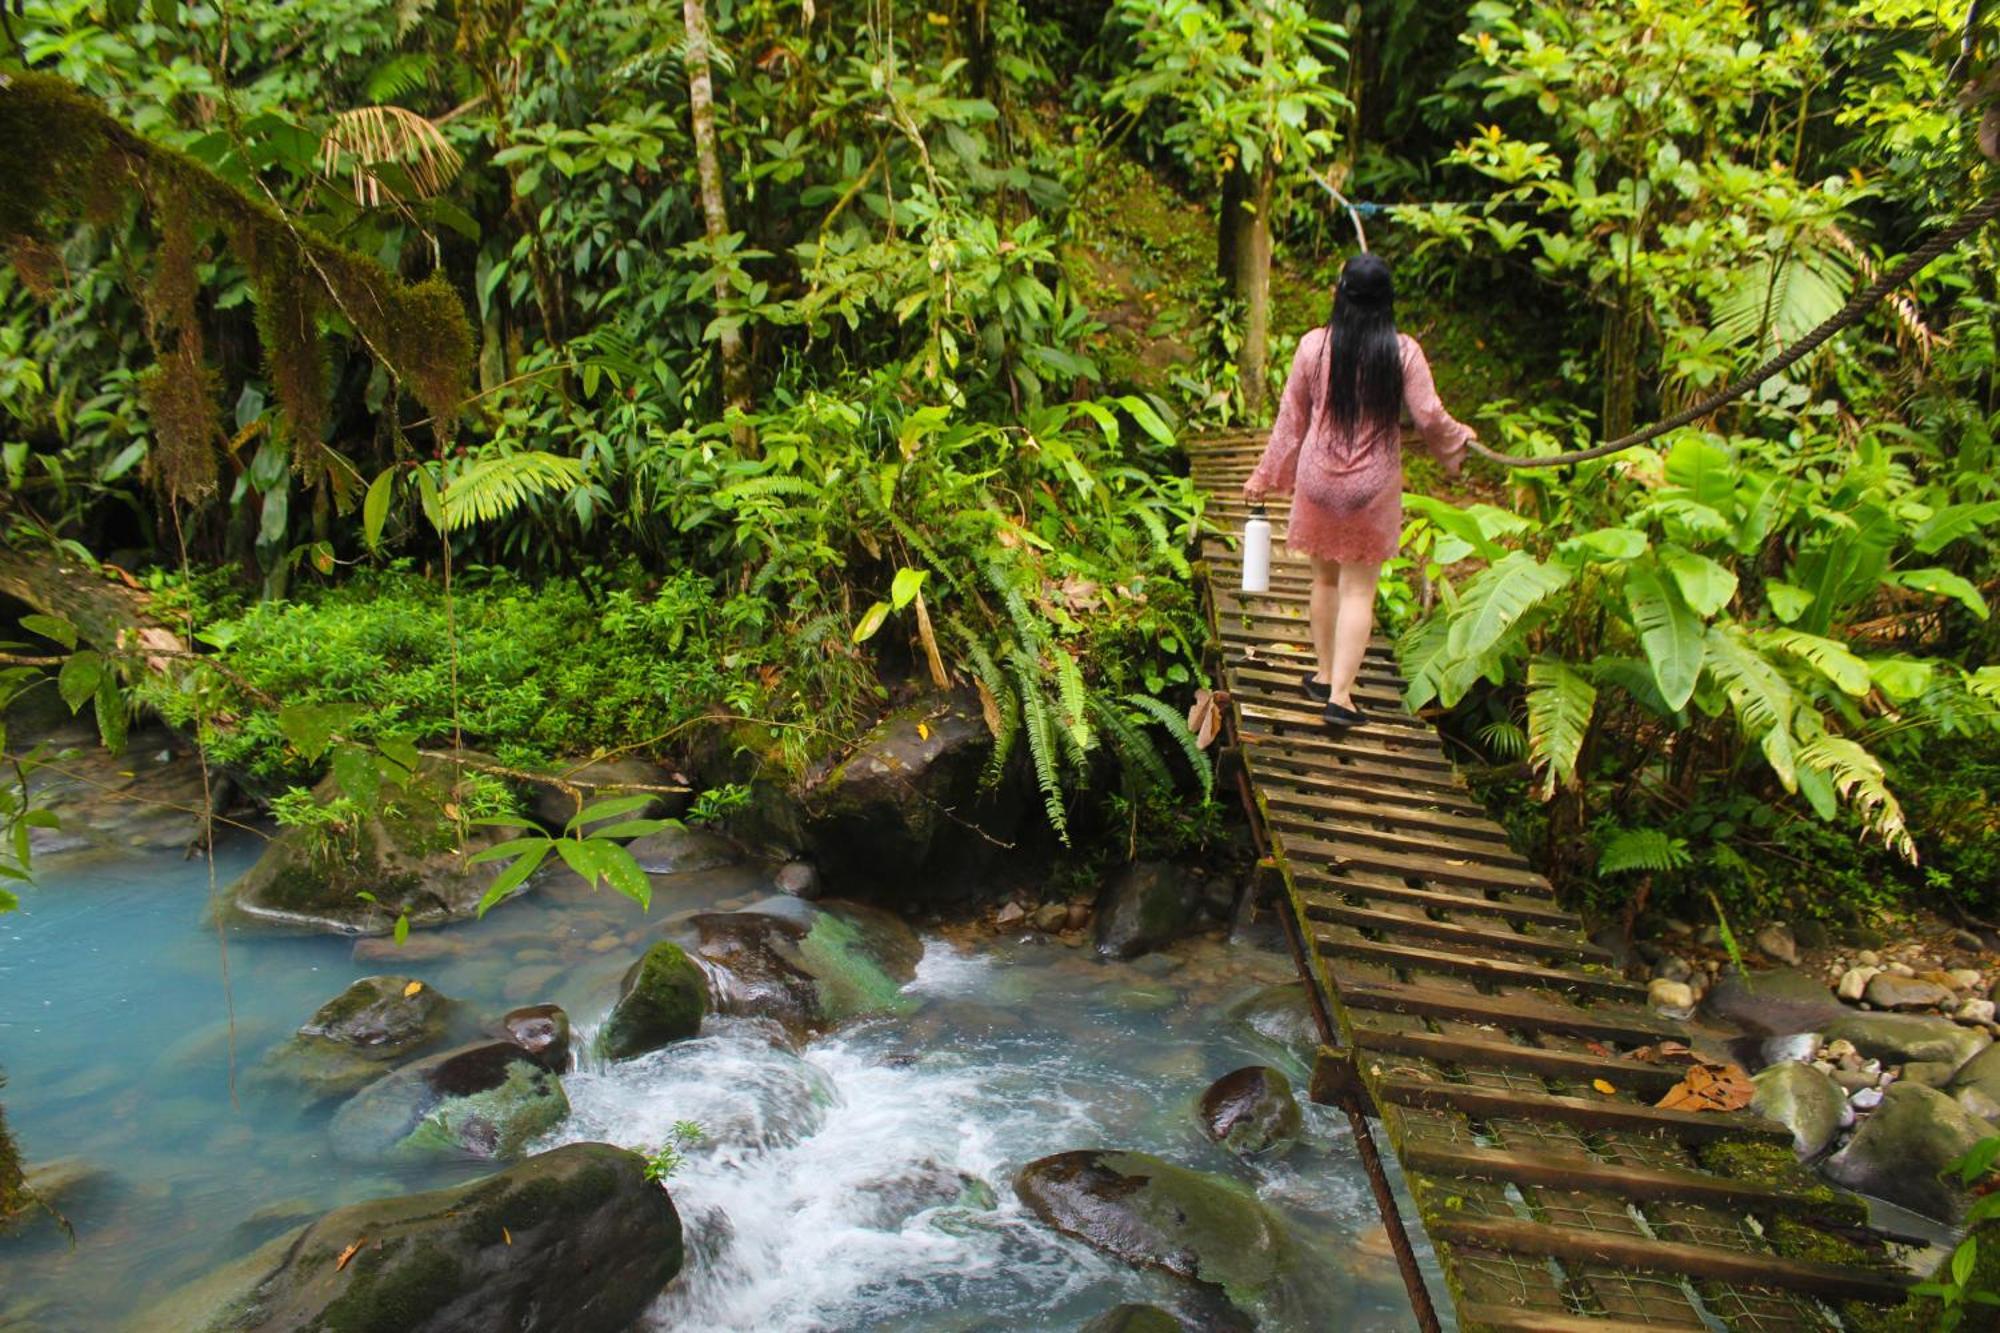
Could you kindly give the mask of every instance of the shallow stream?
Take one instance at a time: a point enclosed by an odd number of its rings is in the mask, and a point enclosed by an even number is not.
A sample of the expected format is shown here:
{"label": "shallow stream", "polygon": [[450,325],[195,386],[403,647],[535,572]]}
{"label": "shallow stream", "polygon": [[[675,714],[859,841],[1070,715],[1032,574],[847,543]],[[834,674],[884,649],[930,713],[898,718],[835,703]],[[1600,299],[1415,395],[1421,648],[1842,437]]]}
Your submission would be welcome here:
{"label": "shallow stream", "polygon": [[[902,1014],[865,1019],[797,1048],[756,1021],[710,1017],[700,1038],[610,1066],[588,1059],[564,1079],[574,1112],[544,1145],[597,1138],[650,1152],[684,1119],[707,1131],[669,1183],[688,1233],[690,1263],[652,1312],[652,1325],[676,1330],[1068,1330],[1121,1301],[1171,1300],[1171,1280],[1109,1260],[1039,1224],[1015,1199],[1010,1180],[1027,1160],[1076,1147],[1132,1148],[1251,1181],[1287,1218],[1345,1299],[1320,1327],[1361,1332],[1414,1326],[1343,1119],[1308,1105],[1307,1141],[1282,1162],[1252,1169],[1207,1143],[1192,1106],[1211,1079],[1248,1063],[1277,1063],[1302,1084],[1304,1068],[1231,1011],[1291,971],[1278,952],[1203,939],[1123,965],[1045,939],[988,938],[967,948],[930,933]],[[762,872],[740,867],[660,877],[650,917],[622,898],[553,883],[478,923],[413,935],[406,949],[236,929],[221,939],[207,919],[208,869],[174,854],[131,854],[53,867],[0,924],[0,1100],[30,1166],[66,1160],[84,1175],[62,1198],[77,1235],[73,1248],[49,1227],[0,1244],[0,1329],[77,1333],[122,1327],[179,1285],[336,1205],[455,1182],[483,1172],[475,1166],[354,1166],[326,1149],[326,1109],[304,1110],[296,1090],[262,1072],[265,1054],[354,978],[385,972],[418,978],[483,1016],[544,999],[565,1006],[586,1035],[609,1008],[619,975],[677,913],[739,907],[767,891]],[[223,882],[255,858],[248,838],[218,855]],[[955,1201],[938,1201],[937,1178],[962,1183]]]}

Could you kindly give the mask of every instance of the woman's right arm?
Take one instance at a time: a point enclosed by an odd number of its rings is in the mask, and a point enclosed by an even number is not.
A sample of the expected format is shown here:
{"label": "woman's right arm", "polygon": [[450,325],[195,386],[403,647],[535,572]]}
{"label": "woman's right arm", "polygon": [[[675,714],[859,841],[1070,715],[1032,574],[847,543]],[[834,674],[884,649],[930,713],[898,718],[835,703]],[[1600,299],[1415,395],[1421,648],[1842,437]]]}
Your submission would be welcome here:
{"label": "woman's right arm", "polygon": [[1323,335],[1316,339],[1310,331],[1298,344],[1282,395],[1279,412],[1269,434],[1265,452],[1243,488],[1246,498],[1255,503],[1271,492],[1288,493],[1294,488],[1300,450],[1312,416],[1312,391],[1315,367],[1323,350]]}

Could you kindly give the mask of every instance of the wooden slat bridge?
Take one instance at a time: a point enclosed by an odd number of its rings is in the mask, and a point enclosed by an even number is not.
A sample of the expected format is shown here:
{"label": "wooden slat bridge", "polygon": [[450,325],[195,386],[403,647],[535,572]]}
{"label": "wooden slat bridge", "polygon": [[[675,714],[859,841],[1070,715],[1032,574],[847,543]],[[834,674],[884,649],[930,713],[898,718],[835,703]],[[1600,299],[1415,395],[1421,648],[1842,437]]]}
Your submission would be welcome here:
{"label": "wooden slat bridge", "polygon": [[[1433,728],[1403,710],[1397,666],[1385,642],[1371,645],[1356,693],[1371,722],[1342,736],[1329,732],[1299,686],[1313,662],[1306,620],[1307,562],[1277,553],[1269,595],[1243,596],[1234,537],[1247,513],[1240,490],[1264,443],[1261,432],[1205,437],[1188,444],[1196,484],[1208,494],[1212,533],[1203,542],[1211,621],[1235,730],[1228,755],[1290,906],[1288,926],[1323,1029],[1313,1097],[1377,1117],[1399,1162],[1463,1330],[1729,1329],[1775,1333],[1847,1327],[1855,1305],[1898,1304],[1913,1280],[1886,1239],[1868,1230],[1865,1205],[1824,1185],[1795,1164],[1788,1131],[1749,1112],[1689,1113],[1654,1106],[1684,1070],[1632,1056],[1636,1049],[1689,1034],[1647,1008],[1644,988],[1624,980],[1464,787]],[[1430,1314],[1420,1278],[1412,1290],[1420,1320]],[[1282,535],[1283,505],[1271,505],[1274,528]]]}

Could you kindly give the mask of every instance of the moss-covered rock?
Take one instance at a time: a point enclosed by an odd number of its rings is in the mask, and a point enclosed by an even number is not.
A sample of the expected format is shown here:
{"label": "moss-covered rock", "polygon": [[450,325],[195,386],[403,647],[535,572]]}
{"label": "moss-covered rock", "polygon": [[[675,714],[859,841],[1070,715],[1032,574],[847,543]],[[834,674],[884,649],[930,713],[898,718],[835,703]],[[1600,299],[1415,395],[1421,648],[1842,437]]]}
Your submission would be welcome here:
{"label": "moss-covered rock", "polygon": [[1805,1063],[1788,1061],[1772,1065],[1752,1077],[1756,1088],[1751,1104],[1751,1109],[1793,1131],[1795,1151],[1801,1159],[1812,1159],[1824,1151],[1843,1127],[1853,1120],[1846,1096],[1827,1075]]}
{"label": "moss-covered rock", "polygon": [[1205,1133],[1212,1140],[1235,1153],[1246,1156],[1282,1156],[1296,1145],[1303,1129],[1303,1116],[1288,1079],[1278,1070],[1263,1066],[1250,1066],[1225,1075],[1206,1090],[1199,1102],[1199,1119]]}
{"label": "moss-covered rock", "polygon": [[1827,1042],[1845,1038],[1865,1056],[1880,1059],[1885,1063],[1904,1064],[1913,1061],[1945,1061],[1957,1068],[1992,1044],[1990,1036],[1941,1017],[1848,1011],[1819,1030]]}
{"label": "moss-covered rock", "polygon": [[1942,1175],[1949,1164],[1972,1149],[1992,1128],[1966,1112],[1951,1098],[1933,1089],[1899,1081],[1885,1091],[1880,1105],[1861,1124],[1853,1139],[1824,1165],[1826,1174],[1838,1183],[1935,1218],[1954,1221],[1965,1208],[1965,1193]]}
{"label": "moss-covered rock", "polygon": [[707,981],[698,967],[673,942],[659,941],[626,973],[620,998],[603,1029],[599,1043],[604,1056],[615,1059],[627,1058],[697,1034],[707,1006]]}
{"label": "moss-covered rock", "polygon": [[1157,1306],[1126,1303],[1100,1315],[1081,1327],[1078,1333],[1183,1333],[1187,1327],[1179,1317]]}
{"label": "moss-covered rock", "polygon": [[811,902],[780,895],[760,901],[742,912],[697,915],[692,922],[699,935],[697,952],[713,971],[720,1010],[775,1018],[796,1033],[819,1031],[861,1014],[904,1011],[910,1005],[901,988],[914,978],[923,947],[912,930],[893,914],[861,904],[831,900]]}
{"label": "moss-covered rock", "polygon": [[[475,824],[462,832],[444,810],[452,802],[450,765],[436,760],[427,764],[391,800],[380,817],[356,818],[354,825],[312,830],[291,827],[272,839],[257,862],[226,891],[227,911],[242,919],[294,929],[364,935],[389,933],[403,915],[415,929],[471,918],[494,875],[493,867],[468,864],[471,854],[519,835],[517,830]],[[325,809],[340,795],[329,777],[315,789],[314,800]]]}
{"label": "moss-covered rock", "polygon": [[682,1267],[684,1249],[680,1222],[666,1191],[646,1179],[644,1158],[608,1144],[567,1145],[523,1162],[498,1175],[468,1185],[336,1209],[146,1312],[138,1325],[219,1333],[268,1333],[308,1329],[331,1333],[434,1333],[503,1329],[525,1333],[623,1333]]}
{"label": "moss-covered rock", "polygon": [[1236,1181],[1181,1167],[1142,1153],[1089,1150],[1057,1154],[1026,1165],[1014,1185],[1023,1202],[1047,1224],[1125,1262],[1167,1272],[1223,1299],[1238,1312],[1271,1327],[1310,1327],[1333,1303],[1330,1292],[1317,1289],[1323,1279],[1309,1272],[1281,1218]]}
{"label": "moss-covered rock", "polygon": [[268,1072],[317,1096],[346,1096],[381,1077],[388,1065],[435,1046],[444,1039],[453,1008],[451,1001],[427,984],[400,975],[362,978],[317,1010],[292,1039],[272,1051]]}
{"label": "moss-covered rock", "polygon": [[529,1142],[565,1118],[570,1109],[559,1078],[513,1042],[474,1043],[418,1061],[375,1081],[343,1105],[332,1120],[331,1133],[335,1153],[345,1160],[366,1162],[413,1156],[506,1159],[520,1155]]}
{"label": "moss-covered rock", "polygon": [[1106,884],[1096,904],[1095,943],[1100,955],[1127,960],[1172,942],[1200,923],[1203,890],[1198,882],[1185,868],[1168,863],[1144,861],[1125,866]]}

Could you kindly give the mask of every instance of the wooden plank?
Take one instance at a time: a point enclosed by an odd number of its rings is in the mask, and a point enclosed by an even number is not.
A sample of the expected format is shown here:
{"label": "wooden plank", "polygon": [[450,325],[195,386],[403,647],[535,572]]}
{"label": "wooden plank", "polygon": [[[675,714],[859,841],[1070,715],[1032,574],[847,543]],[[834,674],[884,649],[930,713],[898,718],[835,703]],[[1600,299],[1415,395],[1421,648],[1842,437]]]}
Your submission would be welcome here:
{"label": "wooden plank", "polygon": [[[1663,1328],[1673,1327],[1650,1319],[1643,1322],[1559,1313],[1538,1309],[1513,1307],[1496,1303],[1467,1301],[1458,1306],[1461,1333],[1656,1333]],[[1679,1327],[1702,1328],[1707,1327],[1698,1321]]]}
{"label": "wooden plank", "polygon": [[1268,821],[1279,829],[1288,830],[1310,837],[1333,832],[1349,843],[1416,855],[1428,855],[1442,850],[1460,853],[1482,865],[1507,867],[1531,875],[1536,874],[1530,863],[1503,840],[1458,840],[1436,828],[1419,825],[1397,827],[1391,817],[1380,820],[1389,827],[1349,820],[1335,824],[1318,814],[1280,806]]}
{"label": "wooden plank", "polygon": [[1380,1029],[1356,1029],[1356,1042],[1363,1050],[1417,1057],[1443,1065],[1516,1068],[1547,1077],[1585,1082],[1602,1077],[1620,1088],[1661,1096],[1684,1076],[1684,1067],[1646,1062],[1613,1055],[1580,1054],[1467,1035]]}
{"label": "wooden plank", "polygon": [[1529,1001],[1514,997],[1466,996],[1403,983],[1339,979],[1340,1001],[1349,1006],[1386,1012],[1459,1019],[1471,1023],[1530,1033],[1544,1029],[1602,1041],[1618,1041],[1636,1045],[1683,1038],[1682,1030],[1657,1019],[1639,1019],[1624,1015],[1601,1016],[1585,1008]]}
{"label": "wooden plank", "polygon": [[1581,938],[1532,935],[1497,929],[1484,929],[1452,922],[1339,903],[1308,903],[1307,915],[1312,920],[1334,922],[1358,928],[1445,941],[1470,949],[1513,952],[1543,958],[1609,962],[1609,953]]}
{"label": "wooden plank", "polygon": [[1695,1277],[1705,1277],[1809,1292],[1833,1299],[1850,1298],[1880,1302],[1901,1300],[1917,1279],[1915,1275],[1864,1270],[1648,1238],[1642,1239],[1532,1222],[1440,1217],[1426,1223],[1434,1235],[1449,1242],[1514,1254],[1529,1254]]}
{"label": "wooden plank", "polygon": [[1296,830],[1281,837],[1291,856],[1319,856],[1337,865],[1413,878],[1429,883],[1476,889],[1500,887],[1553,899],[1553,891],[1536,872],[1496,863],[1478,852],[1468,851],[1461,855],[1399,853],[1346,841],[1337,842]]}
{"label": "wooden plank", "polygon": [[1378,761],[1328,750],[1294,748],[1296,737],[1280,736],[1245,726],[1238,729],[1238,740],[1265,768],[1284,771],[1295,789],[1328,792],[1369,784],[1390,784],[1419,796],[1467,798],[1466,788],[1451,768],[1411,769],[1387,759]]}
{"label": "wooden plank", "polygon": [[1387,966],[1582,994],[1629,998],[1646,994],[1644,989],[1616,976],[1550,968],[1508,960],[1480,957],[1465,953],[1369,940],[1329,931],[1315,936],[1318,944],[1327,956],[1363,959]]}
{"label": "wooden plank", "polygon": [[1604,1098],[1598,1099],[1500,1090],[1464,1084],[1434,1083],[1402,1078],[1371,1079],[1371,1089],[1377,1101],[1458,1111],[1474,1118],[1515,1117],[1528,1120],[1543,1119],[1581,1127],[1665,1132],[1682,1141],[1709,1141],[1726,1138],[1752,1138],[1791,1141],[1791,1132],[1783,1126],[1745,1112],[1713,1113],[1680,1111]]}
{"label": "wooden plank", "polygon": [[1318,786],[1301,784],[1299,775],[1272,766],[1262,754],[1253,752],[1245,755],[1267,801],[1293,809],[1362,818],[1392,818],[1399,822],[1421,822],[1457,836],[1505,840],[1508,834],[1485,819],[1485,812],[1469,799],[1446,792],[1415,791],[1399,784],[1348,779],[1344,773],[1336,794]]}
{"label": "wooden plank", "polygon": [[1605,1194],[1644,1200],[1666,1200],[1710,1204],[1737,1212],[1793,1214],[1819,1218],[1845,1225],[1866,1224],[1867,1206],[1854,1197],[1814,1198],[1767,1186],[1697,1172],[1609,1164],[1541,1153],[1480,1148],[1460,1149],[1438,1144],[1417,1144],[1402,1155],[1406,1166],[1440,1175]]}
{"label": "wooden plank", "polygon": [[1506,897],[1487,898],[1476,895],[1412,887],[1397,879],[1363,874],[1343,875],[1300,867],[1295,872],[1305,899],[1310,905],[1335,894],[1360,894],[1376,899],[1445,910],[1457,914],[1471,914],[1562,929],[1578,929],[1578,919],[1560,908]]}
{"label": "wooden plank", "polygon": [[1390,767],[1435,775],[1453,773],[1453,764],[1427,736],[1400,735],[1364,726],[1335,735],[1315,714],[1303,721],[1296,713],[1238,699],[1238,712],[1247,722],[1256,724],[1245,731],[1269,731],[1273,744],[1300,754],[1320,757],[1337,766],[1344,758],[1367,760]]}

